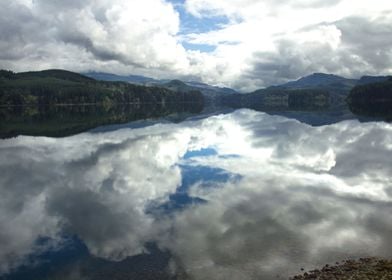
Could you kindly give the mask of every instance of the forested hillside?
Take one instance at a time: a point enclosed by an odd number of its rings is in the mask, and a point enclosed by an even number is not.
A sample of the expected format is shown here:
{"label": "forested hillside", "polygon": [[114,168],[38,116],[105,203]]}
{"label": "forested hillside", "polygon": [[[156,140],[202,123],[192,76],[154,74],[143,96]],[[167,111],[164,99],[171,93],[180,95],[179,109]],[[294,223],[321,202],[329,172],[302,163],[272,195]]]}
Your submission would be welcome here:
{"label": "forested hillside", "polygon": [[14,72],[0,70],[0,105],[4,106],[17,105],[48,105],[71,104],[75,105],[90,104],[112,105],[113,104],[126,104],[131,103],[135,104],[196,103],[203,103],[203,98],[201,93],[197,91],[183,92],[174,92],[165,88],[140,86],[122,82],[113,82],[97,81],[91,78],[72,72],[61,70],[50,70],[35,72],[13,73]]}
{"label": "forested hillside", "polygon": [[222,97],[222,103],[229,107],[238,108],[244,107],[256,110],[282,109],[299,110],[312,110],[326,108],[330,105],[329,100],[329,94],[327,91],[319,89],[297,89],[293,90],[289,89],[277,89],[263,89],[247,94],[233,94]]}
{"label": "forested hillside", "polygon": [[373,83],[355,86],[351,91],[348,97],[348,101],[351,103],[374,103],[387,101],[390,102],[392,101],[392,76],[386,81]]}
{"label": "forested hillside", "polygon": [[386,81],[373,83],[355,86],[351,91],[347,99],[350,109],[354,114],[375,117],[380,117],[388,120],[392,120],[392,76]]}

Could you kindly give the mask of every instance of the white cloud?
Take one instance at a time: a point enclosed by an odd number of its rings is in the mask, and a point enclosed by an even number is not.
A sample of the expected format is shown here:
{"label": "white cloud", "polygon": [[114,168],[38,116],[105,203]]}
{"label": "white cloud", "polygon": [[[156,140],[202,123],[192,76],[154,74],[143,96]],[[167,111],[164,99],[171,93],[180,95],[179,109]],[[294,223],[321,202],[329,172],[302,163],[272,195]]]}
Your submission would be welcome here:
{"label": "white cloud", "polygon": [[171,126],[158,126],[130,131],[129,130],[103,134],[85,134],[61,139],[21,137],[0,142],[0,169],[3,175],[0,179],[0,227],[4,229],[0,235],[1,261],[0,272],[5,272],[24,262],[27,255],[36,252],[35,241],[42,236],[56,238],[63,232],[71,232],[81,238],[93,255],[113,260],[118,260],[143,252],[145,243],[156,237],[157,223],[151,216],[145,213],[149,203],[164,203],[181,183],[180,169],[177,165],[178,160],[186,151],[190,135],[173,131],[166,133]]}
{"label": "white cloud", "polygon": [[[180,16],[173,4],[163,0],[129,1],[120,0],[78,1],[17,0],[0,2],[0,59],[1,67],[19,71],[49,68],[65,68],[76,71],[97,70],[125,74],[131,73],[157,77],[196,77],[208,83],[226,85],[245,91],[282,82],[315,72],[330,72],[352,77],[367,74],[391,74],[392,55],[390,50],[391,40],[392,11],[388,0],[366,1],[341,0],[323,1],[316,0],[286,1],[232,0],[228,1],[186,0],[183,5],[186,11],[201,20],[218,16],[228,17],[228,23],[218,25],[214,30],[197,32],[189,30],[183,35],[180,29]],[[216,46],[215,51],[207,53],[185,49],[182,45],[184,41],[191,44],[204,44]]]}
{"label": "white cloud", "polygon": [[[34,62],[30,68],[61,67],[66,67],[76,70],[85,70],[98,68],[121,72],[125,70],[152,69],[159,71],[185,69],[188,64],[185,50],[177,40],[175,36],[179,29],[179,17],[172,5],[160,0],[148,0],[140,2],[118,0],[114,1],[49,1],[41,0],[28,3],[24,1],[1,2],[3,43],[2,50],[12,53],[4,56],[3,63],[14,66],[18,70],[24,70],[30,67],[28,61]],[[17,57],[8,62],[6,58],[12,58],[12,54]]]}
{"label": "white cloud", "polygon": [[[173,226],[174,230],[162,244],[170,249],[181,271],[186,271],[189,277],[195,279],[273,279],[278,273],[283,278],[296,274],[301,266],[309,269],[342,259],[367,255],[389,256],[391,225],[385,211],[391,208],[390,179],[390,155],[391,125],[383,123],[362,124],[355,121],[348,121],[328,126],[313,127],[285,118],[242,110],[228,116],[214,118],[228,135],[224,137],[225,141],[216,140],[210,144],[218,152],[217,156],[193,158],[190,164],[222,169],[240,175],[240,179],[216,184],[216,188],[205,188],[202,182],[192,187],[191,194],[209,202],[202,205],[188,208],[174,217]],[[226,157],[234,154],[238,157]]]}
{"label": "white cloud", "polygon": [[[389,47],[392,42],[391,36],[392,10],[388,1],[384,0],[378,0],[371,4],[367,1],[353,1],[349,0],[331,1],[225,1],[187,0],[185,5],[189,12],[200,17],[226,16],[231,19],[230,23],[218,30],[214,30],[206,33],[188,34],[188,42],[208,44],[218,46],[217,50],[210,56],[211,61],[218,57],[228,61],[227,71],[221,75],[223,81],[232,86],[246,90],[252,90],[256,88],[288,81],[313,72],[328,72],[353,77],[357,77],[364,74],[392,74],[391,64],[392,58]],[[344,28],[343,23],[352,21],[355,17],[359,21],[348,28]],[[363,51],[368,41],[373,43],[373,48],[368,48],[368,54]],[[285,42],[285,51],[282,53],[282,42]],[[371,41],[364,39],[371,37]],[[375,53],[380,54],[376,57]]]}
{"label": "white cloud", "polygon": [[[41,236],[58,237],[63,231],[78,235],[94,256],[117,260],[143,252],[145,243],[155,241],[164,249],[168,249],[185,271],[196,279],[241,279],[267,278],[282,269],[296,271],[305,263],[312,266],[326,263],[337,258],[375,252],[379,255],[391,254],[390,234],[392,227],[389,216],[392,198],[391,179],[392,126],[387,123],[360,123],[356,121],[347,121],[327,126],[313,127],[294,120],[247,110],[240,110],[230,114],[176,124],[162,124],[136,129],[128,129],[96,134],[85,133],[67,138],[19,137],[0,141],[0,228],[4,229],[0,235],[0,270],[5,271],[24,262],[24,257],[35,250],[35,240]],[[222,169],[229,174],[238,174],[227,181],[214,183],[213,178],[205,178],[191,187],[189,194],[209,202],[164,216],[148,214],[148,206],[165,204],[181,183],[180,165],[194,165]],[[218,155],[182,159],[186,151],[213,148]],[[204,180],[212,180],[212,188],[203,188]]]}

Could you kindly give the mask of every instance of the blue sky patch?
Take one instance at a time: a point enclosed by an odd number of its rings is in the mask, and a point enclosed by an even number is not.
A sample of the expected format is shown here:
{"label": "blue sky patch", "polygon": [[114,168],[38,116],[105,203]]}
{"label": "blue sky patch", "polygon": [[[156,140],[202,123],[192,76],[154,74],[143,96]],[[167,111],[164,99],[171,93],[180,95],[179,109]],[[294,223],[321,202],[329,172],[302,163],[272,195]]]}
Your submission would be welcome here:
{"label": "blue sky patch", "polygon": [[203,44],[194,44],[188,43],[184,41],[183,40],[182,44],[185,49],[190,50],[197,50],[203,52],[213,52],[216,48],[216,46],[214,46]]}
{"label": "blue sky patch", "polygon": [[[183,0],[167,0],[174,4],[174,8],[179,12],[180,18],[180,31],[179,35],[184,37],[189,34],[193,34],[206,33],[212,31],[221,29],[223,25],[229,24],[229,19],[225,16],[208,16],[201,18],[196,17],[186,11]],[[215,50],[216,46],[209,45],[205,44],[192,44],[188,42],[184,41],[182,43],[185,49],[190,50],[198,50],[204,52],[211,52]]]}
{"label": "blue sky patch", "polygon": [[211,148],[204,148],[206,149],[202,149],[193,151],[187,151],[185,155],[183,157],[184,159],[188,159],[196,157],[200,157],[211,156],[218,155],[218,154],[215,149]]}
{"label": "blue sky patch", "polygon": [[[202,182],[204,188],[215,187],[218,183],[227,182],[232,179],[240,179],[240,176],[230,173],[223,169],[218,168],[214,168],[206,166],[191,166],[181,165],[182,173],[182,183],[180,187],[175,191],[177,192],[169,196],[169,201],[157,207],[152,207],[146,211],[153,214],[156,210],[168,213],[174,211],[183,209],[192,205],[206,203],[206,201],[200,198],[190,196],[188,192],[190,187],[198,182]],[[208,153],[212,153],[213,149],[204,149],[203,152]]]}

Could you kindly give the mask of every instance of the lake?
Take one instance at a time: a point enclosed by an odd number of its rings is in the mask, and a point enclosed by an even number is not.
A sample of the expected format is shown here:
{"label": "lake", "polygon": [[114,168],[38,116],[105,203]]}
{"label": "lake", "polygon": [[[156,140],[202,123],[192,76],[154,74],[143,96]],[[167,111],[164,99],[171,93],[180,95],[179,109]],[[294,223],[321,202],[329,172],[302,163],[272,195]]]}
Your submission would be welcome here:
{"label": "lake", "polygon": [[37,136],[20,136],[0,140],[0,279],[284,279],[310,269],[348,259],[372,256],[392,258],[392,125],[382,121],[361,122],[350,116],[337,116],[292,112],[271,114],[242,109],[219,114],[167,119],[128,122],[122,125],[107,125],[73,135],[60,134],[60,138]]}

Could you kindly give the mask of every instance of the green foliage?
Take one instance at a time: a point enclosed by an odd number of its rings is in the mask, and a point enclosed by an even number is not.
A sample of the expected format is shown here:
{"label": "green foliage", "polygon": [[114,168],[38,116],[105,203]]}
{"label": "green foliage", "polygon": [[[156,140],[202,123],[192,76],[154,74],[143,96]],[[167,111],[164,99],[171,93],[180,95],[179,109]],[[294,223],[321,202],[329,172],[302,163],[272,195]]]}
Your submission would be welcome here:
{"label": "green foliage", "polygon": [[288,99],[289,107],[292,108],[299,108],[306,107],[304,108],[313,107],[321,107],[328,106],[329,102],[329,96],[328,92],[321,90],[315,90],[307,89],[305,90],[295,90],[288,93]]}
{"label": "green foliage", "polygon": [[249,94],[233,94],[222,97],[222,103],[230,107],[239,108],[244,107],[256,110],[271,110],[275,109],[296,110],[317,110],[329,107],[329,103],[330,95],[327,91],[319,89],[293,89],[272,88],[268,89],[260,90]]}
{"label": "green foliage", "polygon": [[365,116],[374,117],[379,117],[388,120],[392,120],[392,77],[387,80],[387,81],[356,86],[356,87],[352,89],[347,99],[350,109],[354,114]]}
{"label": "green foliage", "polygon": [[91,82],[96,81],[93,79],[80,74],[64,70],[52,69],[51,70],[37,71],[19,73],[15,74],[16,78],[20,79],[24,79],[45,78],[54,78],[62,80],[66,80],[76,82]]}
{"label": "green foliage", "polygon": [[0,105],[6,106],[37,105],[42,106],[60,104],[99,104],[109,106],[116,104],[139,104],[144,103],[149,104],[188,103],[203,103],[203,97],[201,93],[197,91],[183,92],[174,92],[168,89],[156,87],[149,87],[133,85],[123,82],[109,82],[97,81],[79,74],[67,71],[59,70],[49,70],[37,72],[29,72],[14,74],[11,72],[2,70],[0,84]]}
{"label": "green foliage", "polygon": [[0,70],[0,78],[11,79],[14,77],[15,73],[11,72],[13,71],[4,70]]}
{"label": "green foliage", "polygon": [[367,84],[354,87],[351,91],[347,99],[349,103],[375,103],[384,102],[389,101],[387,102],[392,102],[392,76],[389,80],[382,82]]}
{"label": "green foliage", "polygon": [[83,106],[26,106],[0,107],[0,138],[5,138],[14,137],[20,135],[59,137],[69,136],[103,125],[125,123],[137,120],[158,118],[173,115],[199,113],[203,108],[203,104],[187,103],[178,104],[173,103],[169,104],[126,104],[122,105],[110,104],[105,104],[102,106],[89,105]]}

